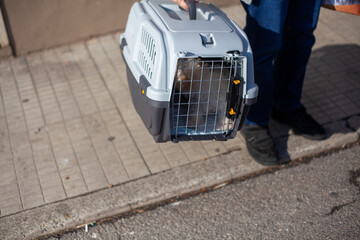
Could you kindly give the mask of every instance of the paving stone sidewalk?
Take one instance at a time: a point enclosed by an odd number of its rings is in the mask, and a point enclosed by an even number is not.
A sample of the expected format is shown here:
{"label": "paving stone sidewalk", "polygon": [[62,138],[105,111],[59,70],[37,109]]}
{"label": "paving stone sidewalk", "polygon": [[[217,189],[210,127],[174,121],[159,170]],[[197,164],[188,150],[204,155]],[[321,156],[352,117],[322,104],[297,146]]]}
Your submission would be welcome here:
{"label": "paving stone sidewalk", "polygon": [[[235,178],[237,169],[247,168],[255,171],[264,168],[251,160],[246,151],[242,137],[238,134],[236,139],[225,142],[206,141],[156,144],[148,133],[133,107],[127,85],[125,66],[120,53],[118,41],[120,32],[78,43],[64,46],[15,58],[0,60],[0,222],[5,221],[7,217],[29,210],[107,189],[171,170],[228,154],[232,156],[231,170]],[[358,141],[360,130],[360,45],[360,17],[335,12],[323,9],[316,33],[317,41],[310,60],[304,86],[303,102],[311,114],[332,133],[330,139],[320,142],[310,141],[293,135],[285,126],[275,123],[271,123],[271,130],[277,142],[283,158],[299,158]],[[240,5],[222,8],[230,17],[244,27],[244,11]]]}

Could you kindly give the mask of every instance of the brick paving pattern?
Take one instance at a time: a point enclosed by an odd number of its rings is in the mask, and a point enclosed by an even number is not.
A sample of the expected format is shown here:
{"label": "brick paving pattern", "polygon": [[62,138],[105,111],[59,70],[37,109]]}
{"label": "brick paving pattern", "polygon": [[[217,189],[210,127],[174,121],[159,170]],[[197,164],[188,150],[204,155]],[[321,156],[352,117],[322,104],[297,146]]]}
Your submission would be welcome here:
{"label": "brick paving pattern", "polygon": [[[226,142],[189,142],[156,144],[148,133],[133,107],[127,85],[125,66],[119,51],[118,39],[120,32],[92,39],[88,41],[0,61],[0,217],[79,195],[85,194],[153,174],[193,162],[244,148],[242,137]],[[359,80],[360,58],[360,33],[357,29],[360,18],[323,9],[317,32],[317,42],[310,61],[304,87],[303,102],[311,113],[323,124],[346,118],[360,114],[360,84]],[[240,5],[223,8],[227,15],[244,27],[244,13]],[[336,19],[340,19],[348,24],[335,25]]]}

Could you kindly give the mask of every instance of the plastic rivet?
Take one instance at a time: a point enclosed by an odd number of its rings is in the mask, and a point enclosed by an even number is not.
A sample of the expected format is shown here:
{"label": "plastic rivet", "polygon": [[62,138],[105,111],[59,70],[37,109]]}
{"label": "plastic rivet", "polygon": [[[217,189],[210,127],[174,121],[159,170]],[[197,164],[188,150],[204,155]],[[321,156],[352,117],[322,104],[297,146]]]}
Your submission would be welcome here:
{"label": "plastic rivet", "polygon": [[186,57],[187,53],[185,52],[179,52],[179,57],[182,58]]}

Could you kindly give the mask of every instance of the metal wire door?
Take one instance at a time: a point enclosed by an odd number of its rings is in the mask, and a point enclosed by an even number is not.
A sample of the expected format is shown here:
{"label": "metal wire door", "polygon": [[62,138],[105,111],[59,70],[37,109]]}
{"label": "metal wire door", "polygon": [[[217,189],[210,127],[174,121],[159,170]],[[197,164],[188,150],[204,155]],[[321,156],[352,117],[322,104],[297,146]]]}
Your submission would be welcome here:
{"label": "metal wire door", "polygon": [[171,132],[174,138],[185,135],[190,136],[203,135],[226,134],[230,131],[233,130],[237,115],[237,108],[242,91],[241,74],[236,71],[242,65],[242,58],[232,59],[205,59],[197,58],[195,59],[179,59],[174,84],[171,101],[170,120]]}

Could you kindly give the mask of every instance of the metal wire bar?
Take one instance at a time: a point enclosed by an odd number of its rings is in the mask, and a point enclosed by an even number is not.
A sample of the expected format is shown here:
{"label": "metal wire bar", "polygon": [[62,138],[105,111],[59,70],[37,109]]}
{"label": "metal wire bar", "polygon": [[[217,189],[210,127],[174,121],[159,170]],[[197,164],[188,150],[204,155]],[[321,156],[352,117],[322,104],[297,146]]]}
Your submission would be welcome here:
{"label": "metal wire bar", "polygon": [[[232,72],[233,61],[230,61],[230,64],[228,77],[229,83],[227,87],[227,92],[231,91],[230,90],[230,84]],[[229,122],[228,118],[225,122],[225,119],[222,124],[222,128],[223,130],[227,129],[228,131],[229,127]],[[225,126],[226,124],[226,128]]]}
{"label": "metal wire bar", "polygon": [[205,123],[205,127],[204,131],[206,132],[207,128],[208,115],[209,109],[210,97],[211,89],[212,79],[213,71],[214,61],[212,61],[212,64],[210,76],[210,81],[208,95],[208,100],[206,114]]}
{"label": "metal wire bar", "polygon": [[213,131],[216,131],[217,122],[217,118],[219,103],[220,96],[221,86],[222,77],[223,69],[223,64],[224,64],[222,60],[221,65],[220,74],[219,78],[218,93],[217,97],[216,110],[215,115],[214,126]]}
{"label": "metal wire bar", "polygon": [[[176,129],[175,136],[177,139],[178,135],[179,121],[180,110],[181,102],[181,97],[182,85],[182,81],[180,81],[180,85],[179,94],[178,102],[180,103],[178,107],[177,120]],[[177,69],[176,76],[177,74],[179,69],[179,65],[178,63]],[[183,74],[181,70],[181,76],[180,76],[182,80],[182,74]],[[175,89],[174,87],[174,91],[175,93]]]}
{"label": "metal wire bar", "polygon": [[202,87],[203,77],[204,65],[204,61],[202,61],[201,73],[200,80],[199,93],[198,104],[197,108],[196,123],[195,130],[196,134],[198,130],[198,125],[199,115],[200,101],[201,97],[200,96]]}
{"label": "metal wire bar", "polygon": [[[187,113],[189,113],[190,109],[191,103],[192,92],[193,82],[192,84],[194,69],[194,60],[192,63],[191,77],[190,80],[191,78],[190,84],[191,82],[190,87],[190,94],[188,102],[189,104]],[[186,129],[185,133],[188,133],[188,128],[189,114],[188,115],[186,121]]]}

